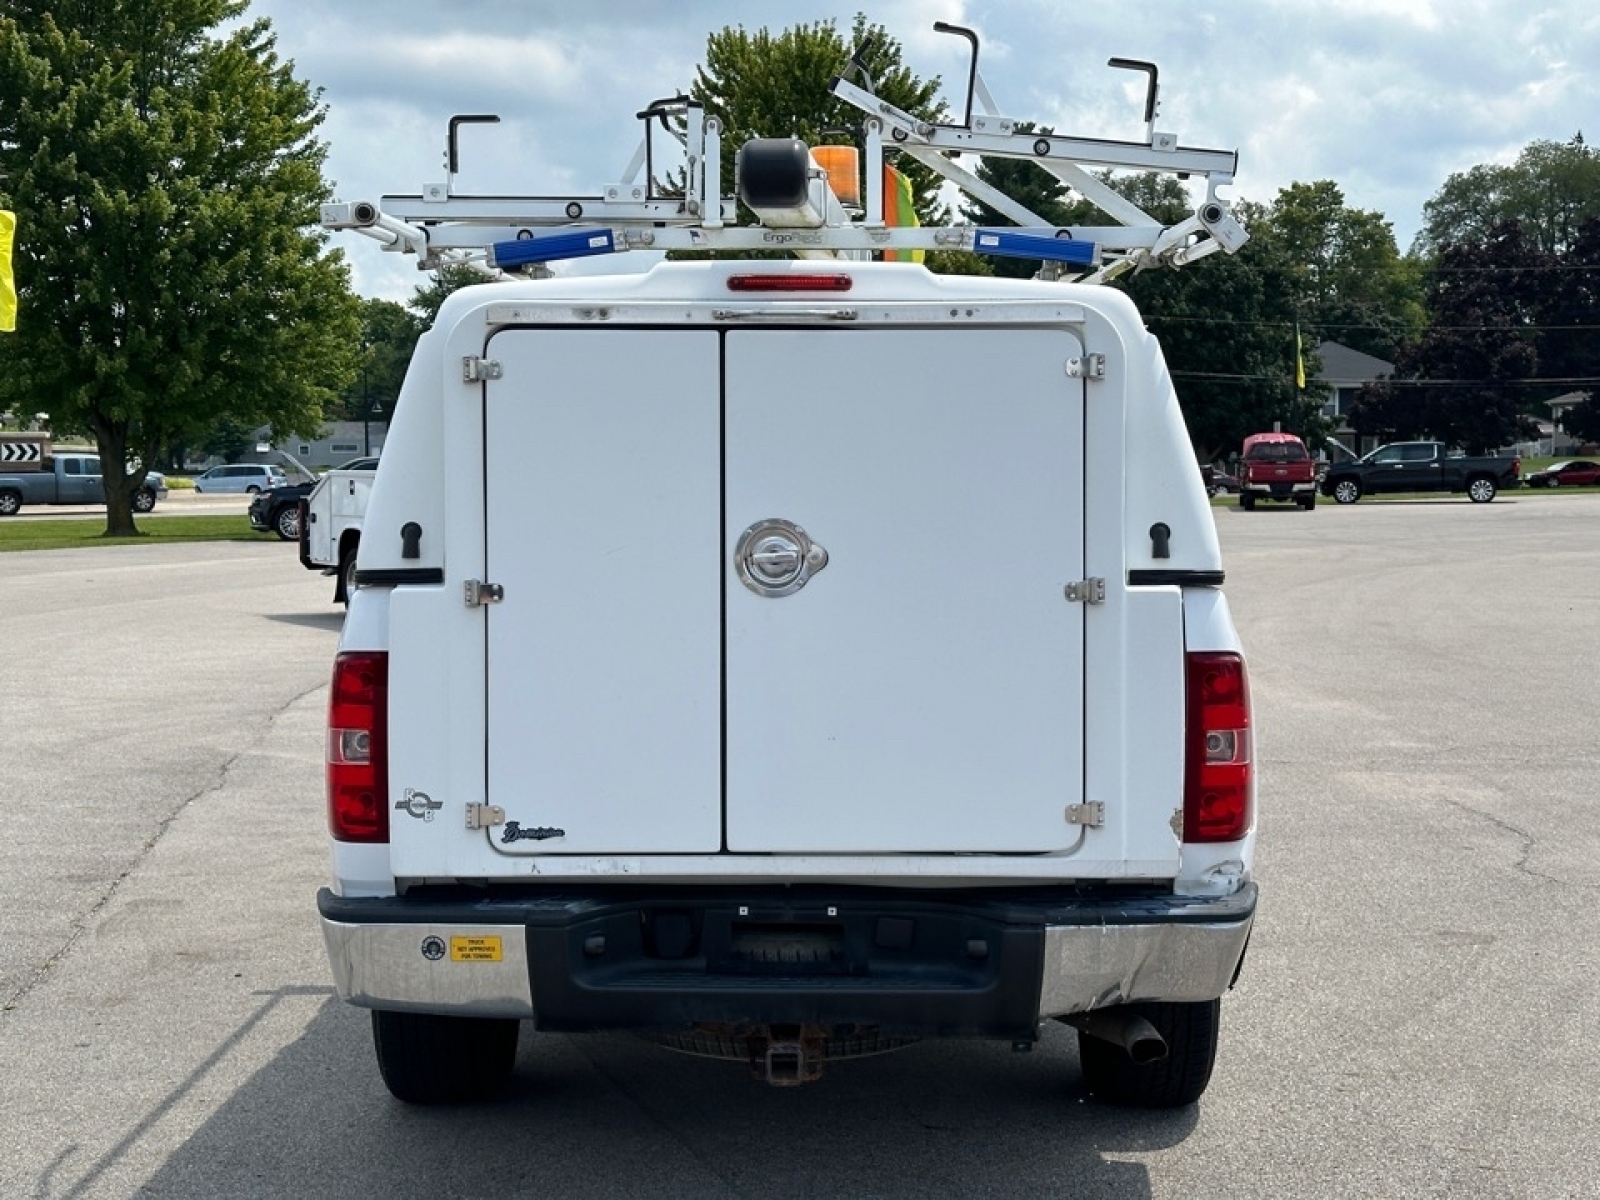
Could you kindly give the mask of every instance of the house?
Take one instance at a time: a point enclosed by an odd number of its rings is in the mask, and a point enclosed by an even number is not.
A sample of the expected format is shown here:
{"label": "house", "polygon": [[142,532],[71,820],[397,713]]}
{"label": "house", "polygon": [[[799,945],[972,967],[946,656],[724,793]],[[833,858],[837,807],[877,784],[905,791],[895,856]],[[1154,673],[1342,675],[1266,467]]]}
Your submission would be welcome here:
{"label": "house", "polygon": [[[310,467],[320,470],[359,457],[369,457],[380,453],[387,433],[387,419],[374,419],[369,421],[336,421],[327,423],[316,438],[289,437],[272,444],[271,451],[289,456]],[[259,436],[270,436],[264,429]]]}
{"label": "house", "polygon": [[[1333,422],[1333,437],[1358,454],[1364,454],[1377,447],[1385,439],[1371,435],[1359,435],[1348,425],[1347,414],[1362,384],[1393,375],[1394,364],[1332,341],[1324,341],[1315,348],[1321,365],[1309,390],[1320,389],[1326,398],[1321,413]],[[1562,429],[1562,418],[1567,411],[1588,400],[1590,393],[1576,390],[1547,401],[1551,414],[1550,420],[1538,420],[1538,440],[1518,444],[1510,448],[1524,457],[1550,456],[1579,453],[1580,442]]]}
{"label": "house", "polygon": [[[264,426],[254,431],[254,445],[237,459],[244,463],[267,463],[282,466],[292,478],[301,478],[318,473],[356,458],[379,455],[388,431],[387,417],[378,417],[367,421],[333,421],[324,426],[315,437],[290,436],[272,442],[270,429]],[[196,454],[184,463],[185,469],[199,471],[223,462],[221,457]]]}
{"label": "house", "polygon": [[1395,368],[1393,363],[1332,341],[1322,341],[1314,350],[1321,364],[1308,390],[1321,390],[1325,397],[1321,412],[1333,424],[1333,436],[1357,454],[1364,454],[1378,446],[1382,439],[1371,435],[1360,435],[1348,425],[1347,414],[1362,385],[1393,375]]}
{"label": "house", "polygon": [[1538,453],[1553,456],[1580,453],[1583,443],[1566,432],[1563,421],[1567,412],[1590,399],[1591,393],[1587,391],[1572,391],[1552,399],[1546,403],[1551,412],[1551,421],[1539,421],[1542,446]]}

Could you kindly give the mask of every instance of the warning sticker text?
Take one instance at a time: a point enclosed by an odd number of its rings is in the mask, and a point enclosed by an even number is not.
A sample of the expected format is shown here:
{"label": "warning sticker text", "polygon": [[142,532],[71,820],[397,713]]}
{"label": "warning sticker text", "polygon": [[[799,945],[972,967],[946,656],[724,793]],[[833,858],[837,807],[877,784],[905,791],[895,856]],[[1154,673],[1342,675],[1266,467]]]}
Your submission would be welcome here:
{"label": "warning sticker text", "polygon": [[455,962],[502,962],[502,940],[500,936],[453,936],[450,940],[450,959]]}

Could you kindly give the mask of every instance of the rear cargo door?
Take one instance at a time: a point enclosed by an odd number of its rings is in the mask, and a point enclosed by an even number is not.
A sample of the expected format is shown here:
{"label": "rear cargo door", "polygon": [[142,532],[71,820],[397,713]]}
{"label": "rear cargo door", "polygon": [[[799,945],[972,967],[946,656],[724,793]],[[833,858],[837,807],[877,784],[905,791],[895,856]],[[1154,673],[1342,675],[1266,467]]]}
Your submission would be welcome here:
{"label": "rear cargo door", "polygon": [[726,753],[726,839],[732,852],[1045,852],[1069,846],[1082,831],[1063,817],[1083,787],[1084,609],[1063,593],[1084,571],[1084,384],[1066,369],[1083,352],[1075,336],[1060,330],[828,330],[733,330],[725,338]]}
{"label": "rear cargo door", "polygon": [[333,514],[333,498],[337,480],[324,476],[306,496],[307,513],[305,527],[302,531],[303,552],[306,561],[326,567],[336,565],[335,556]]}
{"label": "rear cargo door", "polygon": [[485,401],[486,571],[506,597],[487,613],[487,799],[517,825],[495,830],[494,847],[508,854],[717,852],[722,843],[722,605],[720,372],[718,336],[712,331],[586,330],[511,330],[492,339],[491,353],[503,366],[503,379],[487,384]]}

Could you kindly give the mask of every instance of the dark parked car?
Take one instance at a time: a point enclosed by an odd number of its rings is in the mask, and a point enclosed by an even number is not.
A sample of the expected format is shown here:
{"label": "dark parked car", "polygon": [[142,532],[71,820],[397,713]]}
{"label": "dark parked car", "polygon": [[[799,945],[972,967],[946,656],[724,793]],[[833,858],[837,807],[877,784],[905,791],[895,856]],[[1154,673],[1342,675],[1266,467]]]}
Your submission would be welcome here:
{"label": "dark parked car", "polygon": [[[299,541],[300,501],[309,495],[317,480],[313,479],[305,482],[276,487],[258,494],[252,499],[249,509],[249,517],[252,527],[259,531],[274,532],[285,541]],[[352,460],[340,466],[336,470],[376,470],[378,458],[373,456]]]}
{"label": "dark parked car", "polygon": [[249,508],[249,521],[255,530],[275,532],[279,538],[288,541],[299,540],[300,502],[310,491],[314,484],[306,482],[274,488],[259,493],[252,498]]}
{"label": "dark parked car", "polygon": [[1524,480],[1529,487],[1594,486],[1600,483],[1600,463],[1586,460],[1572,460],[1553,463],[1543,469],[1530,473]]}

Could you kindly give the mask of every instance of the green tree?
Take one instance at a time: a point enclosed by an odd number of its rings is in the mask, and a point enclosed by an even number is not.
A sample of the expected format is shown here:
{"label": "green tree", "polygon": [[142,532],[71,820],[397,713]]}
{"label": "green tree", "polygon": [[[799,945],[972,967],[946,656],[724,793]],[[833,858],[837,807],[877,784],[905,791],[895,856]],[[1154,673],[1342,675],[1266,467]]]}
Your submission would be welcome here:
{"label": "green tree", "polygon": [[1535,296],[1540,372],[1558,392],[1600,384],[1600,216],[1587,218],[1579,227],[1570,247],[1551,264],[1550,280]]}
{"label": "green tree", "polygon": [[1600,397],[1591,391],[1589,399],[1569,410],[1563,420],[1563,426],[1568,433],[1586,443],[1600,443]]}
{"label": "green tree", "polygon": [[[795,136],[808,144],[852,144],[863,150],[860,110],[831,95],[831,82],[845,69],[856,49],[870,43],[863,60],[880,99],[929,122],[944,122],[948,113],[938,94],[940,79],[921,80],[902,63],[902,46],[881,27],[857,15],[847,42],[833,20],[793,26],[774,34],[764,27],[753,34],[739,25],[709,35],[704,64],[698,67],[689,95],[722,122],[722,178],[732,182],[737,149],[750,138]],[[924,224],[943,219],[937,196],[940,180],[934,173],[906,158],[894,164],[912,181],[917,211]],[[840,130],[849,132],[846,142],[839,141]]]}
{"label": "green tree", "polygon": [[208,428],[201,434],[197,444],[207,455],[221,457],[226,463],[235,463],[254,447],[256,442],[256,428],[230,413],[224,413],[215,419]]}
{"label": "green tree", "polygon": [[[945,122],[948,110],[938,98],[939,78],[923,80],[902,64],[902,46],[881,27],[857,15],[847,43],[832,20],[794,26],[775,33],[764,27],[753,34],[742,27],[728,27],[709,36],[704,64],[698,67],[689,95],[722,122],[722,179],[731,185],[738,148],[750,138],[794,136],[809,144],[850,144],[864,156],[861,111],[831,95],[831,82],[846,68],[857,48],[866,47],[863,60],[878,97],[926,121]],[[886,158],[911,182],[915,207],[922,224],[943,224],[947,215],[939,199],[940,177],[908,156]],[[991,274],[988,261],[969,252],[941,250],[927,253],[925,265],[937,273]],[[696,257],[690,252],[672,257]]]}
{"label": "green tree", "polygon": [[1549,275],[1550,257],[1529,244],[1517,222],[1505,222],[1479,240],[1448,244],[1438,255],[1426,297],[1432,320],[1420,338],[1399,351],[1394,379],[1365,386],[1348,414],[1353,427],[1362,433],[1432,437],[1482,454],[1533,431],[1522,409],[1529,395],[1523,385],[1535,378],[1538,365],[1536,334],[1528,318]]}
{"label": "green tree", "polygon": [[1453,175],[1424,206],[1424,223],[1413,249],[1429,256],[1436,253],[1452,242],[1483,241],[1495,227],[1512,220],[1520,223],[1530,246],[1547,254],[1561,254],[1570,247],[1584,218],[1600,215],[1600,152],[1586,143],[1580,133],[1564,144],[1545,140],[1531,142],[1511,165],[1483,164]]}
{"label": "green tree", "polygon": [[430,273],[430,283],[416,287],[408,306],[415,315],[419,323],[419,332],[431,327],[437,318],[438,312],[449,295],[463,287],[486,282],[488,277],[474,266],[463,264],[446,264]]}
{"label": "green tree", "polygon": [[1390,223],[1378,212],[1348,208],[1341,189],[1331,179],[1285,186],[1250,231],[1256,248],[1274,254],[1292,274],[1295,316],[1308,340],[1328,338],[1368,354],[1392,361],[1401,344],[1415,339],[1425,323],[1423,268],[1419,261],[1400,257]]}
{"label": "green tree", "polygon": [[1570,248],[1553,265],[1552,282],[1538,293],[1536,312],[1540,377],[1548,382],[1537,399],[1542,402],[1574,391],[1587,391],[1589,398],[1567,413],[1562,422],[1569,433],[1587,442],[1600,442],[1600,217],[1589,217],[1580,225]]}
{"label": "green tree", "polygon": [[157,461],[165,448],[194,440],[222,414],[281,433],[312,431],[353,372],[358,318],[344,263],[317,228],[325,148],[313,137],[325,113],[314,93],[277,55],[267,21],[218,28],[244,14],[244,0],[13,0],[0,13],[0,200],[18,213],[19,332],[0,341],[0,406],[50,410],[56,428],[91,432],[107,472],[107,534],[135,534],[130,501],[137,477],[115,469],[129,460]]}
{"label": "green tree", "polygon": [[[1136,172],[1120,175],[1107,171],[1100,176],[1120,194],[1158,222],[1165,225],[1176,225],[1193,214],[1194,205],[1182,183],[1173,175],[1154,172]],[[1106,223],[1106,217],[1090,201],[1079,198],[1067,210],[1068,224]]]}
{"label": "green tree", "polygon": [[[1161,342],[1198,459],[1208,462],[1238,447],[1246,435],[1272,429],[1275,423],[1314,442],[1326,433],[1320,415],[1321,397],[1299,391],[1295,385],[1294,301],[1293,278],[1287,264],[1267,247],[1249,243],[1236,255],[1216,254],[1178,270],[1151,270],[1118,279],[1112,286],[1124,287],[1138,305],[1148,327]],[[1250,206],[1240,205],[1241,216],[1249,216]]]}
{"label": "green tree", "polygon": [[345,420],[369,420],[377,413],[392,414],[415,345],[424,327],[420,316],[394,301],[370,298],[360,302],[360,356],[355,380],[336,406],[336,416]]}

